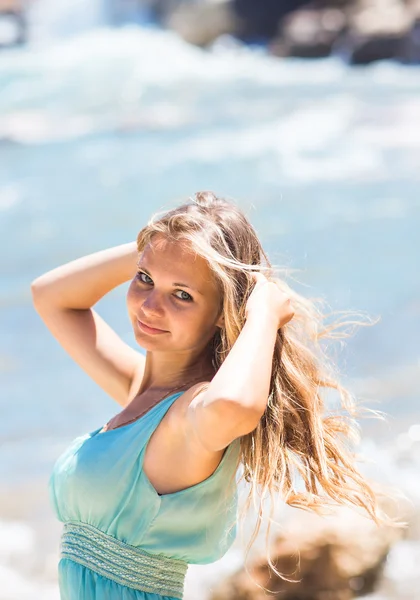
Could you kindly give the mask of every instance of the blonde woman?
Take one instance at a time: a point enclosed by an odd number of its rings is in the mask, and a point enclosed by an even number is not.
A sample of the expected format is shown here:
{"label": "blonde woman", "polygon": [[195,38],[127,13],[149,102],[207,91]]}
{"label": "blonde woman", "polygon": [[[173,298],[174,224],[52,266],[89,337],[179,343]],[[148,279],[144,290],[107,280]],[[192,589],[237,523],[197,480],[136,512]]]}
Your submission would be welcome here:
{"label": "blonde woman", "polygon": [[[356,469],[351,453],[344,449],[346,438],[352,434],[352,419],[323,414],[322,388],[335,388],[351,414],[351,395],[339,385],[319,347],[319,338],[333,329],[322,331],[322,315],[311,301],[297,294],[281,279],[276,279],[254,229],[239,208],[209,192],[198,192],[192,200],[154,219],[139,233],[137,241],[89,255],[52,270],[32,283],[34,306],[50,331],[74,360],[122,407],[107,424],[76,438],[55,463],[49,486],[52,504],[63,525],[59,570],[61,600],[143,600],[182,599],[187,564],[206,564],[223,557],[236,536],[237,510],[236,468],[242,463],[244,479],[251,484],[249,495],[280,492],[285,503],[316,510],[330,502],[351,504],[364,508],[373,520],[379,521],[377,502],[372,490]],[[92,308],[107,292],[131,279],[126,304],[137,344],[146,351],[146,356],[127,345]],[[295,490],[293,470],[300,472],[306,491]]]}

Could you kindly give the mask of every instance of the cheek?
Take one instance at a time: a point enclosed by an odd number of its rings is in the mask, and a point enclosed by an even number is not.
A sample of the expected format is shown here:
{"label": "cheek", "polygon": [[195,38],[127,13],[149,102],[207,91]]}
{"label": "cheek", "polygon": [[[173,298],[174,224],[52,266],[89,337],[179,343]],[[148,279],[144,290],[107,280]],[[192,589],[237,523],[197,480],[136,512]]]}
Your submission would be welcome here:
{"label": "cheek", "polygon": [[207,337],[214,333],[215,325],[215,321],[213,318],[213,314],[206,313],[204,314],[198,314],[191,318],[189,322],[189,326],[190,334],[198,338]]}
{"label": "cheek", "polygon": [[202,316],[199,311],[190,308],[188,309],[178,306],[171,305],[167,307],[166,313],[171,322],[174,333],[175,331],[183,338],[191,340],[190,339],[198,337],[205,326]]}

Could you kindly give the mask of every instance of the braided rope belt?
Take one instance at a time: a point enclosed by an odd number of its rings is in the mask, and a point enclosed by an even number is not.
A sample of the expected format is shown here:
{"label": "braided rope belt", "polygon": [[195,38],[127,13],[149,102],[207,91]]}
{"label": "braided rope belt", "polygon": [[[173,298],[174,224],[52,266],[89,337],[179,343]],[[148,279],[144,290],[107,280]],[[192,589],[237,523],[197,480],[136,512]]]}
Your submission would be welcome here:
{"label": "braided rope belt", "polygon": [[87,567],[93,571],[118,583],[134,589],[182,599],[183,595],[185,577],[188,567],[188,563],[184,561],[149,553],[143,550],[125,543],[109,535],[90,525],[78,522],[66,522],[64,526],[61,542],[61,556]]}

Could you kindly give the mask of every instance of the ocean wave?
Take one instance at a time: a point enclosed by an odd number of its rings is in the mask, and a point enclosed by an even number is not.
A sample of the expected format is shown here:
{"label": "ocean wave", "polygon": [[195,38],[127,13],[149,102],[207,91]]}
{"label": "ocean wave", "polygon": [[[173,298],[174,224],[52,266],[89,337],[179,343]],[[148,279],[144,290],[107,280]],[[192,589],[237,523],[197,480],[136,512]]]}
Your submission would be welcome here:
{"label": "ocean wave", "polygon": [[[286,108],[290,107],[291,97],[313,95],[315,112],[320,102],[325,108],[317,116],[326,132],[330,126],[330,118],[335,106],[325,102],[325,97],[338,95],[339,104],[346,110],[351,98],[362,101],[373,93],[379,96],[384,87],[390,96],[406,91],[420,90],[420,81],[409,67],[377,64],[364,71],[352,70],[337,59],[327,59],[312,63],[294,59],[282,60],[268,55],[264,52],[239,45],[229,46],[208,51],[189,45],[172,32],[136,26],[130,26],[120,29],[105,28],[92,30],[71,38],[40,46],[34,45],[7,53],[7,59],[0,60],[0,139],[31,143],[71,139],[106,131],[181,128],[202,121],[205,111],[233,118],[232,104],[241,96],[247,101],[248,111],[239,103],[238,109],[244,118],[251,118],[265,94],[269,104]],[[418,146],[418,137],[414,136],[414,144]],[[298,115],[305,122],[305,115]]]}

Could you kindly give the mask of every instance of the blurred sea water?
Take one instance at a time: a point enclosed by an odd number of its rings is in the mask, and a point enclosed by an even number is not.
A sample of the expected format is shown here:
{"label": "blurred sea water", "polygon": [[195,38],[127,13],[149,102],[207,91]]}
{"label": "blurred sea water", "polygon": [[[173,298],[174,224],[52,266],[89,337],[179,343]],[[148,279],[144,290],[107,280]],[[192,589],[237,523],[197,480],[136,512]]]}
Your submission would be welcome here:
{"label": "blurred sea water", "polygon": [[[153,212],[170,207],[201,189],[210,189],[237,201],[253,222],[273,263],[293,269],[294,286],[304,295],[325,298],[334,310],[355,309],[382,320],[375,326],[360,329],[336,354],[346,384],[372,408],[387,412],[388,422],[365,422],[362,449],[375,464],[374,475],[401,487],[419,506],[420,428],[419,397],[420,280],[417,273],[420,254],[420,70],[384,62],[364,69],[352,69],[335,59],[311,62],[270,58],[261,50],[241,47],[230,40],[220,40],[209,52],[191,47],[169,32],[132,26],[116,30],[99,29],[47,46],[32,47],[0,53],[0,224],[3,247],[0,257],[0,375],[1,379],[0,530],[0,576],[7,584],[0,591],[0,599],[57,598],[55,575],[59,527],[48,505],[46,483],[54,461],[73,438],[106,422],[119,409],[68,357],[49,334],[31,306],[30,283],[37,275],[66,261],[134,238]],[[100,302],[99,311],[127,342],[135,344],[125,309],[125,285]],[[190,577],[191,599],[198,584],[193,571]],[[233,565],[232,554],[223,565]],[[401,564],[401,554],[391,564]],[[415,598],[400,593],[399,599]]]}

